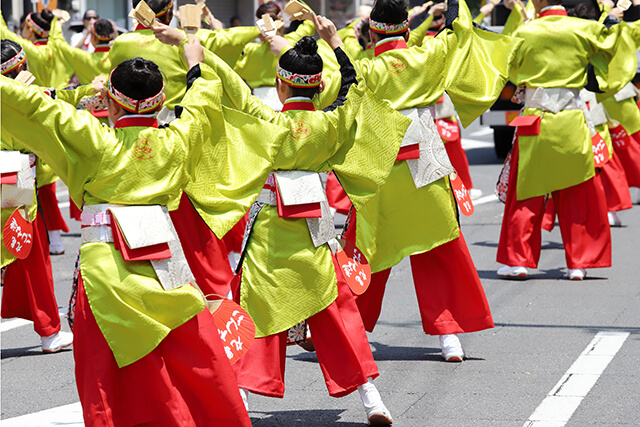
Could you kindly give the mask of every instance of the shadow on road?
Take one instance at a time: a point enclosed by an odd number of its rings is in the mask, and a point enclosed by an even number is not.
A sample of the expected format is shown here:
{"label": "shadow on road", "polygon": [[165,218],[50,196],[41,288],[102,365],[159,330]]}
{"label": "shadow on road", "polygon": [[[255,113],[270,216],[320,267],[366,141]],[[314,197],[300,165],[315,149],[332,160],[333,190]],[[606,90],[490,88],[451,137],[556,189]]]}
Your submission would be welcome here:
{"label": "shadow on road", "polygon": [[[35,346],[33,346],[11,349],[3,349],[1,352],[1,358],[2,360],[10,358],[22,357],[27,356],[47,356],[50,354],[42,353],[40,344]],[[60,351],[60,353],[67,352],[71,352],[72,348],[69,347]]]}
{"label": "shadow on road", "polygon": [[[321,427],[332,425],[338,425],[346,427],[364,426],[364,421],[360,423],[348,422],[340,422],[340,415],[344,410],[329,409],[324,410],[299,410],[277,411],[267,413],[255,412],[250,411],[251,422],[255,426],[279,426],[277,427],[290,426]],[[261,414],[265,417],[253,417],[251,414]]]}

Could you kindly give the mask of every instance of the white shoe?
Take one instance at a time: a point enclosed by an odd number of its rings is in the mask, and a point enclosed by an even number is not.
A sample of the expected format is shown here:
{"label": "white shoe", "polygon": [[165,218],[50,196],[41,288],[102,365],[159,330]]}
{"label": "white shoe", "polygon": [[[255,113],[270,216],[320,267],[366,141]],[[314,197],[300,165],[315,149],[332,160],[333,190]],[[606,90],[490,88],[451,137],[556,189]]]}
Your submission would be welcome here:
{"label": "white shoe", "polygon": [[384,404],[378,391],[370,378],[368,378],[366,383],[357,387],[359,393],[362,399],[369,425],[391,425],[393,421],[390,413]]}
{"label": "white shoe", "polygon": [[442,357],[448,362],[461,362],[464,360],[465,354],[457,335],[453,334],[448,334],[446,335],[440,335],[439,338],[440,342],[440,346],[442,350]]}
{"label": "white shoe", "polygon": [[73,342],[73,334],[69,332],[59,331],[59,332],[47,337],[41,337],[42,347],[42,351],[45,353],[54,353],[58,352],[64,348],[71,346]]}
{"label": "white shoe", "polygon": [[586,277],[587,273],[585,269],[568,269],[567,275],[569,280],[575,280],[582,281]]}
{"label": "white shoe", "polygon": [[249,391],[247,389],[239,388],[239,391],[241,396],[246,410],[249,411],[248,400]]}
{"label": "white shoe", "polygon": [[634,187],[632,187],[630,188],[635,190],[635,197],[634,197],[632,192],[632,203],[638,205],[640,205],[640,188]]}
{"label": "white shoe", "polygon": [[609,225],[612,227],[621,227],[622,223],[618,216],[617,216],[616,212],[612,211],[608,212],[608,217]]}
{"label": "white shoe", "polygon": [[65,250],[64,244],[62,242],[61,237],[60,230],[54,230],[48,232],[50,245],[49,246],[49,251],[51,255],[59,255],[64,254]]}
{"label": "white shoe", "polygon": [[472,188],[468,190],[468,193],[472,201],[481,198],[483,193],[480,189]]}
{"label": "white shoe", "polygon": [[520,278],[525,279],[528,275],[528,271],[526,267],[518,266],[503,266],[497,270],[497,276],[505,278]]}

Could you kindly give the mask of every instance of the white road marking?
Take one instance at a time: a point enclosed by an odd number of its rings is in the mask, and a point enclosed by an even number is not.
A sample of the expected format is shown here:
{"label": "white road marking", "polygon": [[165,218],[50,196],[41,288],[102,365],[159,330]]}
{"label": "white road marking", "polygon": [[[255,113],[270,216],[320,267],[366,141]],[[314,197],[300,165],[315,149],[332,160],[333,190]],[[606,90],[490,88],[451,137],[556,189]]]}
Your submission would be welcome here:
{"label": "white road marking", "polygon": [[476,206],[489,203],[496,201],[498,201],[498,197],[494,194],[484,196],[477,199],[473,201],[473,205]]}
{"label": "white road marking", "polygon": [[599,332],[578,358],[553,388],[527,421],[523,427],[562,427],[568,422],[584,398],[595,384],[608,365],[620,349],[630,334],[625,332]]}
{"label": "white road marking", "polygon": [[466,138],[462,138],[461,143],[462,146],[464,150],[479,148],[484,148],[493,147],[495,143],[488,141],[483,141],[474,139]]}
{"label": "white road marking", "polygon": [[[0,323],[0,332],[4,332],[20,327],[33,324],[33,322],[25,319],[15,318],[17,319],[7,320]],[[61,318],[66,318],[67,312],[67,307],[62,307],[64,308],[59,309],[59,315]]]}
{"label": "white road marking", "polygon": [[470,133],[470,135],[476,137],[481,136],[492,135],[494,131],[493,130],[492,128],[488,127],[475,131]]}
{"label": "white road marking", "polygon": [[6,321],[0,323],[0,332],[5,332],[9,330],[17,328],[23,326],[32,324],[33,322],[23,319],[15,319]]}
{"label": "white road marking", "polygon": [[2,427],[50,427],[64,425],[64,426],[77,427],[84,426],[81,403],[75,403],[17,417],[2,420]]}
{"label": "white road marking", "polygon": [[58,203],[58,205],[60,209],[67,208],[70,206],[70,202],[64,202],[62,203]]}

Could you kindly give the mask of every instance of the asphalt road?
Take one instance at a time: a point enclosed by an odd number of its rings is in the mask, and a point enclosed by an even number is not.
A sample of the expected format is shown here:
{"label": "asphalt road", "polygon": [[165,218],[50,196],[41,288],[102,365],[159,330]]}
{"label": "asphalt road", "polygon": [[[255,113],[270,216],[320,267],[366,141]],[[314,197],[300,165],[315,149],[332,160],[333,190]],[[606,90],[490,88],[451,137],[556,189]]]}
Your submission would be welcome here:
{"label": "asphalt road", "polygon": [[[437,338],[422,334],[408,260],[393,268],[380,322],[369,338],[381,375],[375,382],[397,426],[640,426],[640,373],[640,281],[638,272],[640,245],[640,206],[620,214],[625,227],[612,229],[614,268],[591,270],[584,283],[564,280],[565,262],[559,231],[543,232],[543,251],[539,268],[525,281],[505,281],[497,278],[495,256],[503,209],[502,203],[484,198],[485,203],[477,205],[473,217],[462,217],[462,229],[483,283],[493,314],[496,327],[490,330],[460,336],[469,358],[461,364],[442,362]],[[40,352],[40,341],[30,325],[15,327],[15,320],[2,320],[1,417],[4,425],[53,425],[54,418],[46,411],[39,421],[12,418],[79,402],[74,380],[74,362],[71,350],[48,356]],[[315,355],[295,347],[288,352],[285,399],[276,399],[250,395],[250,414],[255,426],[357,426],[366,423],[364,412],[357,392],[341,399],[329,398]],[[491,196],[501,165],[489,143],[491,136],[486,129],[473,125],[463,133],[475,186]],[[66,311],[79,241],[79,226],[69,221],[72,231],[62,236],[67,253],[53,258],[57,298],[62,311]],[[60,415],[70,425],[78,425],[76,414]]]}

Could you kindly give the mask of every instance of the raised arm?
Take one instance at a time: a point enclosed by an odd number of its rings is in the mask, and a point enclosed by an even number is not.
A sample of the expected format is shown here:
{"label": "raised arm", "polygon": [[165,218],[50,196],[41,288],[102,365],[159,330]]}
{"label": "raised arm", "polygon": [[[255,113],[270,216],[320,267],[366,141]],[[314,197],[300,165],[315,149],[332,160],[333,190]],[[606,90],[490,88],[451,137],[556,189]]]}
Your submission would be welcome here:
{"label": "raised arm", "polygon": [[254,26],[240,26],[226,29],[214,30],[202,30],[197,33],[204,47],[214,53],[230,66],[233,66],[239,58],[245,46],[260,35],[259,29]]}
{"label": "raised arm", "polygon": [[27,87],[20,83],[2,76],[1,80],[2,134],[6,132],[46,162],[53,170],[70,188],[70,192],[74,198],[81,194],[83,185],[92,175],[94,166],[100,162],[104,151],[109,144],[115,143],[115,136],[113,131],[104,126],[88,112],[76,110],[74,106],[60,101],[53,100],[37,87]]}

